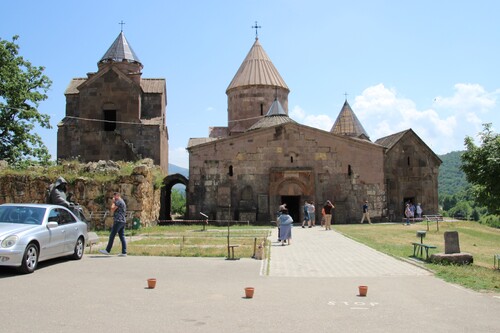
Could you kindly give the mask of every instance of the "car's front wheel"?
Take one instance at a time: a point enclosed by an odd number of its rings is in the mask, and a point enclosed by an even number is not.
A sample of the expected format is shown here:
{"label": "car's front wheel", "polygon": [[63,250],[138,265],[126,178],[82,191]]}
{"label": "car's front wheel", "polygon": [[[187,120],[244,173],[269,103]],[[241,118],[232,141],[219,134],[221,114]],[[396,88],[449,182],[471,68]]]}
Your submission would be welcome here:
{"label": "car's front wheel", "polygon": [[79,237],[75,245],[74,252],[72,256],[72,259],[76,260],[80,260],[83,256],[84,252],[84,246],[85,246],[83,237]]}
{"label": "car's front wheel", "polygon": [[38,263],[39,253],[38,247],[33,243],[31,243],[26,247],[20,269],[21,272],[26,274],[34,272],[36,268]]}

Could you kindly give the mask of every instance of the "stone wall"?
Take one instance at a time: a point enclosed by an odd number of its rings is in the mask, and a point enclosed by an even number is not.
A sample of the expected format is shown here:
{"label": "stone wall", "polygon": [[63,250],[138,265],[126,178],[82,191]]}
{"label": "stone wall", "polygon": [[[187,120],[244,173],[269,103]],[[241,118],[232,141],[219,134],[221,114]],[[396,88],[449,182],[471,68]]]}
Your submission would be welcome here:
{"label": "stone wall", "polygon": [[[153,173],[148,165],[138,165],[133,170],[129,176],[120,176],[112,181],[100,182],[88,177],[79,177],[72,180],[68,176],[68,193],[72,191],[74,200],[82,206],[87,216],[91,214],[98,217],[91,220],[92,227],[102,228],[105,224],[107,228],[113,224],[112,217],[102,220],[102,212],[110,209],[113,192],[120,192],[127,205],[127,210],[131,215],[129,219],[136,218],[140,219],[142,227],[156,224],[160,209],[160,189],[155,189]],[[0,176],[0,204],[7,203],[45,203],[48,186],[56,180],[43,176],[32,176],[28,171],[26,175],[6,175]]]}

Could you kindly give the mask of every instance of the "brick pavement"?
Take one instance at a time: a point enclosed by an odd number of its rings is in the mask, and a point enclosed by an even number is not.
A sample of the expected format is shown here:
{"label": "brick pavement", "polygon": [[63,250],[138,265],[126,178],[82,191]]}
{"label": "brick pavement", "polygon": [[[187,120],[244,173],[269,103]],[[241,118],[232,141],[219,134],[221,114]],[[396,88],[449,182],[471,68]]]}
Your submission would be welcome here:
{"label": "brick pavement", "polygon": [[318,226],[311,228],[303,228],[295,226],[292,230],[292,240],[290,246],[282,246],[277,241],[277,228],[274,229],[271,238],[272,243],[269,276],[304,277],[372,277],[395,276],[411,276],[432,275],[428,271],[419,267],[376,251],[333,230],[327,231]]}

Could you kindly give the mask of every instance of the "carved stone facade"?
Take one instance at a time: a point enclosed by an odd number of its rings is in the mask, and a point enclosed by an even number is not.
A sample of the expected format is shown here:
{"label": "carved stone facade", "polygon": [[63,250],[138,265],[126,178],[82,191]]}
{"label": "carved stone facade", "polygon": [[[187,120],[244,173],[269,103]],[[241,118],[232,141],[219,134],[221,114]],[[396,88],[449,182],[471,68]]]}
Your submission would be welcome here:
{"label": "carved stone facade", "polygon": [[[321,209],[326,200],[331,200],[335,206],[333,223],[359,223],[362,215],[362,205],[367,199],[373,221],[401,221],[403,204],[407,200],[420,203],[426,213],[438,213],[437,183],[440,160],[411,129],[371,142],[365,130],[346,101],[330,132],[299,124],[288,117],[288,88],[257,40],[225,92],[228,96],[228,128],[215,128],[209,138],[191,138],[188,146],[189,158],[189,183],[187,191],[188,218],[196,219],[201,212],[216,220],[247,220],[253,223],[267,223],[275,219],[279,204],[286,203],[295,222],[301,222],[303,218],[302,208],[305,201],[314,201],[319,222]],[[269,104],[269,110],[264,114],[262,108]]]}
{"label": "carved stone facade", "polygon": [[145,158],[150,158],[168,174],[168,136],[165,117],[166,103],[166,84],[164,79],[145,79],[141,77],[142,65],[124,37],[122,32],[98,64],[98,72],[88,74],[86,78],[76,78],[71,81],[65,93],[66,99],[66,117],[58,124],[57,143],[57,159],[70,159],[77,158],[83,162],[103,160],[126,161],[135,161]]}

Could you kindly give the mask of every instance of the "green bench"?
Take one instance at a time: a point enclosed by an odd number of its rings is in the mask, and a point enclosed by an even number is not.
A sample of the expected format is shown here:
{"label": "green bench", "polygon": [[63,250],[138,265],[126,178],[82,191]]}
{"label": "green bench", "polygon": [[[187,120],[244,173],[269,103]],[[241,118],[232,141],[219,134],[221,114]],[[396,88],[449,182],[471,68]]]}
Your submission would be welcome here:
{"label": "green bench", "polygon": [[413,242],[412,244],[414,248],[413,255],[415,258],[418,252],[420,252],[420,257],[422,257],[423,253],[423,249],[425,249],[426,255],[426,259],[427,261],[429,257],[428,253],[429,249],[434,249],[437,247],[435,246],[421,243]]}

